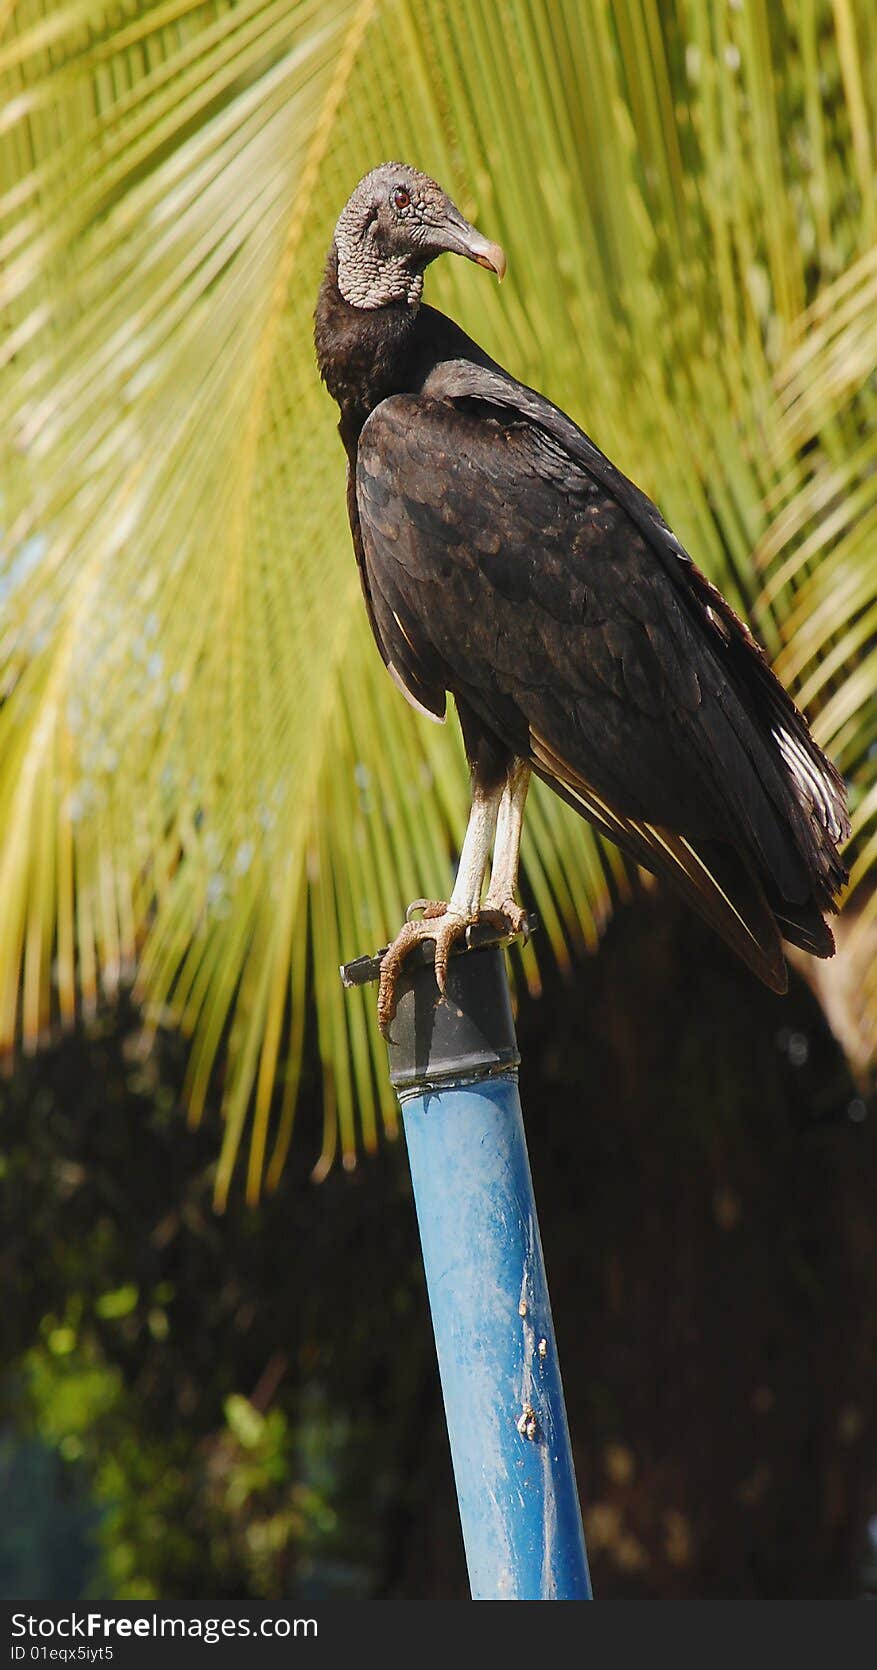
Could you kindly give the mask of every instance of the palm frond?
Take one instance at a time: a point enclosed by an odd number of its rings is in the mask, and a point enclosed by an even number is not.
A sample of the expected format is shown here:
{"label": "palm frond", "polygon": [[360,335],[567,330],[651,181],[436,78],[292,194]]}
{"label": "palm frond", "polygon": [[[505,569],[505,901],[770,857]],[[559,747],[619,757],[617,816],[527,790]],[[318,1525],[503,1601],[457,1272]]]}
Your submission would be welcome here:
{"label": "palm frond", "polygon": [[848,921],[842,954],[856,978],[837,978],[832,1002],[842,1031],[855,1040],[856,1063],[862,1070],[877,1058],[877,984],[873,972],[877,941],[877,584],[877,251],[869,250],[823,292],[803,317],[776,379],[781,414],[780,444],[790,464],[775,496],[774,515],[756,555],[765,576],[763,596],[781,616],[783,641],[776,668],[804,705],[816,711],[815,728],[820,740],[845,771],[850,787],[852,829]]}

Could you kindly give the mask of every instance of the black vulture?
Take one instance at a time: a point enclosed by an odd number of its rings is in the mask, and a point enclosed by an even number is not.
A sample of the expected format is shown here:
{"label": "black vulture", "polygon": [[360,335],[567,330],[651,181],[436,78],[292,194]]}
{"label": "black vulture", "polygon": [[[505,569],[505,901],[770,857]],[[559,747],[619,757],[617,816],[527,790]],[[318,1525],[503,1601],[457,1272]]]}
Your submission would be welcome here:
{"label": "black vulture", "polygon": [[[788,983],[781,938],[819,957],[832,956],[835,941],[823,917],[848,878],[837,847],[849,834],[843,783],[745,625],[689,557],[656,508],[558,407],[511,376],[449,319],[421,301],[426,266],[443,252],[459,254],[504,276],[504,252],[473,228],[434,181],[406,164],[388,163],[365,175],[339,216],[316,308],[315,337],[320,373],[341,410],[339,429],[348,457],[347,504],[366,608],[382,660],[404,695],[423,715],[442,722],[448,693],[454,696],[471,773],[472,809],[449,902],[418,902],[383,960],[377,1013],[384,1032],[393,1016],[398,968],[414,943],[432,941],[440,991],[453,943],[480,914],[517,932],[524,918],[515,898],[524,800],[533,771],[640,866],[669,879],[767,985],[781,993]],[[482,909],[482,885],[493,845],[491,880]]]}

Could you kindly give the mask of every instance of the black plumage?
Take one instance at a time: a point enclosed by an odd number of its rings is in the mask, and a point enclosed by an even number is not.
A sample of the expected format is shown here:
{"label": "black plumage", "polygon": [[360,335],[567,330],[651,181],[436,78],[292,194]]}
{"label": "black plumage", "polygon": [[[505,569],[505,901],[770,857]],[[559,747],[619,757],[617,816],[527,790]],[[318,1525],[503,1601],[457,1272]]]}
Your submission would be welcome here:
{"label": "black plumage", "polygon": [[[824,920],[847,876],[837,848],[848,832],[843,785],[746,627],[693,563],[649,499],[619,472],[569,417],[504,371],[450,321],[415,298],[366,292],[367,306],[353,304],[343,295],[338,270],[350,267],[348,204],[328,261],[318,304],[316,339],[321,373],[341,406],[340,430],[349,459],[348,507],[365,600],[378,648],[397,683],[417,706],[440,720],[449,692],[456,700],[476,791],[490,792],[522,761],[636,861],[672,881],[769,986],[786,989],[781,937],[821,957],[832,955],[834,938]],[[378,204],[377,252],[411,246],[410,278],[445,247],[497,267],[502,254],[468,227],[473,247],[459,247],[465,223],[432,182],[401,165],[385,165],[357,188],[366,205]],[[394,222],[394,193],[413,199],[420,190],[436,204],[426,249]],[[453,231],[444,244],[434,224],[447,203]]]}

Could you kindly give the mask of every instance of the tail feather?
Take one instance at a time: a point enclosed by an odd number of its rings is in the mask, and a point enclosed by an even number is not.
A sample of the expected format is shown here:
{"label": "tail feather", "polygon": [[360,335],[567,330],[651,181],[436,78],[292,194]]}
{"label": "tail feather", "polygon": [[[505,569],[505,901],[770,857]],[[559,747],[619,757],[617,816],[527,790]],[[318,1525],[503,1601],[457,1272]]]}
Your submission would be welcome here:
{"label": "tail feather", "polygon": [[793,901],[784,896],[773,880],[749,866],[735,849],[717,841],[697,841],[697,847],[713,874],[722,878],[723,884],[732,897],[741,900],[754,890],[762,909],[769,913],[782,939],[820,958],[832,957],[835,949],[834,938],[822,914],[822,910],[810,895],[802,901]]}

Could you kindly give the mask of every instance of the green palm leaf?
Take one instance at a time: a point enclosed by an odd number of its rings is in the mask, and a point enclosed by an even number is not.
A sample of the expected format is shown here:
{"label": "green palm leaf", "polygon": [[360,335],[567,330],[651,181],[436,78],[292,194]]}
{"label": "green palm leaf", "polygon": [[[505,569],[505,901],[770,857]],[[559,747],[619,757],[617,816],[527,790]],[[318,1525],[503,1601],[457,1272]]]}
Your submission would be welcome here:
{"label": "green palm leaf", "polygon": [[[312,306],[335,215],[357,177],[384,158],[403,155],[434,174],[509,252],[511,277],[502,291],[450,261],[430,275],[431,293],[517,373],[563,403],[661,504],[698,560],[741,602],[756,603],[755,547],[767,572],[759,625],[784,670],[821,709],[821,729],[861,788],[857,880],[872,867],[873,616],[871,403],[860,384],[873,367],[875,87],[877,28],[865,0],[747,0],[737,9],[700,0],[482,4],[477,0],[166,0],[122,10],[84,0],[13,0],[0,23],[0,249],[2,256],[3,611],[0,638],[0,1045],[34,1047],[58,1014],[66,1021],[132,973],[153,1017],[171,1016],[192,1035],[188,1090],[194,1118],[221,1063],[226,1127],[217,1191],[225,1196],[241,1141],[249,1130],[248,1193],[277,1178],[290,1140],[308,991],[314,992],[327,1109],[321,1167],[374,1145],[395,1118],[368,998],[341,993],[337,963],[384,942],[410,896],[445,889],[466,809],[466,775],[456,731],[423,725],[396,696],[369,641],[344,514],[342,457],[310,347]],[[535,793],[525,843],[526,887],[556,952],[595,942],[623,878],[617,859],[546,793]]]}

